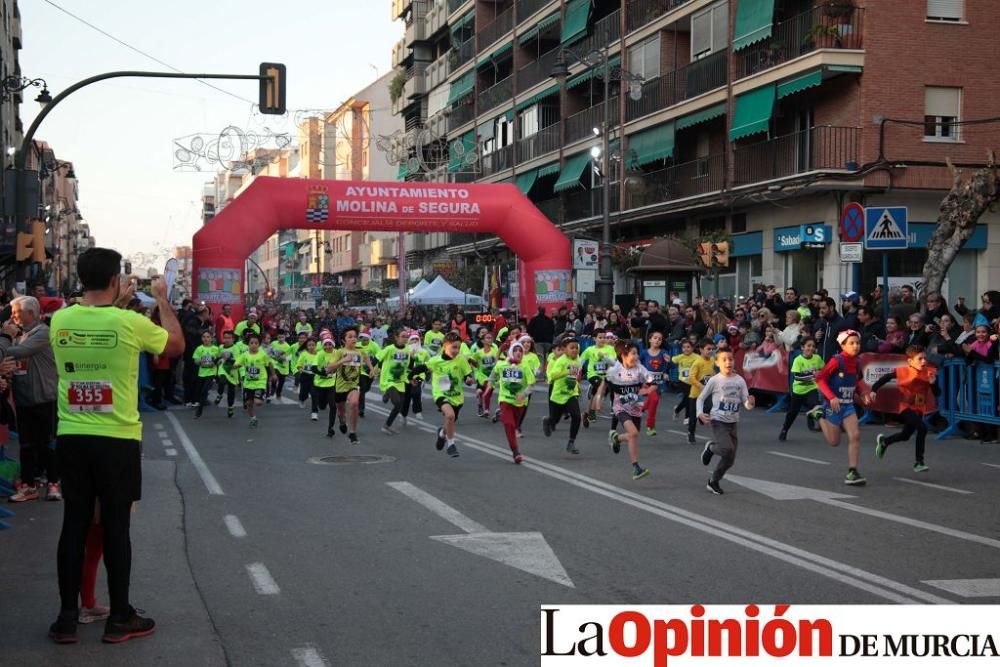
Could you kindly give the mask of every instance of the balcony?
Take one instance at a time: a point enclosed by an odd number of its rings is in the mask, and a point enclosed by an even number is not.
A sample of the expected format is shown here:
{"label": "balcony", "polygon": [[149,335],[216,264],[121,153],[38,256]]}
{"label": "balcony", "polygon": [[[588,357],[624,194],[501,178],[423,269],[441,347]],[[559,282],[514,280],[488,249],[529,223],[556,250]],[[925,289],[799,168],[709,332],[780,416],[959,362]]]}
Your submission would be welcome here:
{"label": "balcony", "polygon": [[426,28],[428,36],[433,35],[443,28],[447,27],[447,22],[449,11],[445,4],[437,2],[433,2],[427,10],[425,17]]}
{"label": "balcony", "polygon": [[[588,138],[594,138],[593,128],[600,128],[604,120],[604,104],[599,104],[565,118],[566,128],[565,145]],[[613,127],[619,125],[619,97],[613,97],[609,100],[608,109],[609,126]]]}
{"label": "balcony", "polygon": [[464,5],[469,1],[467,0],[448,0],[448,12],[449,16],[456,12]]}
{"label": "balcony", "polygon": [[621,10],[619,9],[598,21],[591,27],[587,36],[578,42],[571,45],[572,50],[578,54],[586,54],[595,50],[601,50],[606,46],[611,47],[617,44],[621,35]]}
{"label": "balcony", "polygon": [[519,93],[522,93],[537,84],[549,78],[553,67],[558,58],[559,48],[557,47],[542,55],[534,62],[520,69],[517,74],[517,80]]}
{"label": "balcony", "polygon": [[411,54],[411,50],[406,47],[405,41],[402,37],[393,47],[392,52],[392,65],[394,69],[402,66],[402,65]]}
{"label": "balcony", "polygon": [[407,24],[404,36],[404,41],[407,47],[412,47],[413,43],[426,41],[428,37],[427,25],[423,16],[418,17],[414,17],[411,22]]}
{"label": "balcony", "polygon": [[514,145],[509,145],[496,150],[491,153],[482,155],[480,161],[481,178],[488,177],[513,167]]}
{"label": "balcony", "polygon": [[475,48],[475,38],[473,37],[456,47],[452,49],[449,55],[451,66],[451,70],[454,71],[475,58],[476,51]]}
{"label": "balcony", "polygon": [[691,63],[679,69],[667,73],[659,78],[650,80],[642,85],[642,95],[640,100],[627,100],[627,121],[631,121],[662,110],[688,99],[725,85],[727,80],[728,50],[723,50]]}
{"label": "balcony", "polygon": [[744,146],[737,146],[734,150],[734,185],[743,185],[762,182],[814,171],[833,170],[857,170],[859,160],[861,132],[859,128],[823,126],[812,128],[758,143]]}
{"label": "balcony", "polygon": [[850,16],[835,18],[827,16],[817,7],[773,25],[770,37],[735,52],[735,75],[737,80],[756,74],[813,51],[826,48],[841,49],[862,49],[862,43],[864,10],[856,7]]}
{"label": "balcony", "polygon": [[475,117],[475,106],[471,101],[469,103],[453,107],[448,117],[448,126],[449,132],[454,130],[472,121]]}
{"label": "balcony", "polygon": [[392,0],[391,5],[391,18],[395,20],[401,17],[409,10],[412,5],[414,0]]}
{"label": "balcony", "polygon": [[450,74],[451,70],[449,54],[445,54],[427,66],[425,75],[428,90],[432,90],[446,81]]}
{"label": "balcony", "polygon": [[417,63],[406,70],[406,75],[407,79],[403,88],[403,98],[409,100],[426,95],[427,91],[426,79],[425,74],[427,66],[423,63]]}
{"label": "balcony", "polygon": [[479,113],[483,114],[512,99],[513,91],[513,76],[508,76],[507,78],[485,90],[478,96],[479,106]]}
{"label": "balcony", "polygon": [[629,3],[627,7],[627,33],[632,33],[651,23],[666,13],[690,1],[691,0],[636,0]]}
{"label": "balcony", "polygon": [[561,124],[557,122],[540,130],[532,135],[520,139],[516,144],[517,160],[519,164],[527,161],[558,150],[560,139],[560,130]]}
{"label": "balcony", "polygon": [[634,189],[625,188],[625,209],[633,209],[715,192],[722,191],[725,179],[725,164],[724,155],[718,154],[671,166],[654,172],[646,173],[641,176],[641,187]]}
{"label": "balcony", "polygon": [[508,33],[513,29],[513,6],[498,15],[495,20],[483,28],[478,34],[478,51],[482,52],[494,44],[502,37]]}
{"label": "balcony", "polygon": [[548,5],[551,4],[552,0],[517,0],[516,4],[517,10],[517,15],[519,24],[523,22],[537,12]]}

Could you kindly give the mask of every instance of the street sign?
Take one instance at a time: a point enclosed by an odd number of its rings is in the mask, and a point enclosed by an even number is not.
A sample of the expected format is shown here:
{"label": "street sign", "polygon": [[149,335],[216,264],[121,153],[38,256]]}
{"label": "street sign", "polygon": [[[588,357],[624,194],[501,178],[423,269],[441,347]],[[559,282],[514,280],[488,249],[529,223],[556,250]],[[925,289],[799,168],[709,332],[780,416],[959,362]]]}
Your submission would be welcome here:
{"label": "street sign", "polygon": [[908,211],[906,207],[870,207],[866,209],[865,224],[865,248],[870,249],[891,250],[908,248]]}
{"label": "street sign", "polygon": [[864,237],[865,221],[865,208],[858,203],[853,202],[848,204],[843,208],[840,231],[841,237],[841,241],[851,243],[862,241]]}
{"label": "street sign", "polygon": [[800,226],[800,237],[801,247],[806,248],[825,248],[830,239],[827,238],[825,226],[822,224],[808,224]]}
{"label": "street sign", "polygon": [[310,294],[312,298],[317,299],[322,298],[322,287],[312,287]]}
{"label": "street sign", "polygon": [[580,293],[594,293],[596,290],[596,281],[597,271],[593,269],[578,269],[576,272],[576,291]]}
{"label": "street sign", "polygon": [[859,242],[841,242],[840,247],[841,263],[863,263],[863,243]]}

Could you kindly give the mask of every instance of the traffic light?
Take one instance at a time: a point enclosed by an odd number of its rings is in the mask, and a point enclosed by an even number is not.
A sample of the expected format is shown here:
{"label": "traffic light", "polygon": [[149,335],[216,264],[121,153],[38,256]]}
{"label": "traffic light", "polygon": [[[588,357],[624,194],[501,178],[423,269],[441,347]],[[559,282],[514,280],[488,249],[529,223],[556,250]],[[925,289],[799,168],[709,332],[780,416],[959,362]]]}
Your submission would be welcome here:
{"label": "traffic light", "polygon": [[698,250],[699,258],[706,268],[712,268],[712,248],[713,244],[708,242],[702,242],[698,244]]}
{"label": "traffic light", "polygon": [[715,266],[724,267],[729,265],[729,243],[727,242],[712,243],[712,261]]}
{"label": "traffic light", "polygon": [[34,262],[44,263],[46,259],[45,248],[45,224],[41,221],[33,221],[31,224],[31,233],[18,233],[16,253],[16,261],[25,261],[29,259]]}
{"label": "traffic light", "polygon": [[259,84],[259,109],[262,114],[277,115],[283,115],[286,111],[286,68],[283,63],[260,63],[259,73],[261,77]]}
{"label": "traffic light", "polygon": [[274,297],[275,293],[273,289],[267,289],[265,293],[265,295],[268,300],[272,300]]}

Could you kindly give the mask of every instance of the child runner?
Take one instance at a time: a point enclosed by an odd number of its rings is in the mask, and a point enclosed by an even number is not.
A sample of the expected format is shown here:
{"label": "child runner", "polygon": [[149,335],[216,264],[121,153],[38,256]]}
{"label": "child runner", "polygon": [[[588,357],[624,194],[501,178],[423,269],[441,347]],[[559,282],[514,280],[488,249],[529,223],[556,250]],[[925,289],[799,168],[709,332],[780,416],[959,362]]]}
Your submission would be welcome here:
{"label": "child runner", "polygon": [[664,378],[670,363],[670,354],[661,348],[663,341],[663,334],[655,331],[649,335],[646,348],[641,351],[640,358],[642,365],[646,368],[653,380],[655,387],[647,396],[645,407],[647,414],[647,423],[646,436],[656,436],[656,413],[660,398],[660,391],[663,386]]}
{"label": "child runner", "polygon": [[236,342],[235,333],[231,330],[223,333],[223,343],[218,352],[217,362],[218,366],[217,372],[218,394],[214,403],[219,404],[224,394],[227,398],[227,417],[233,417],[236,391],[240,384],[239,375],[236,366],[237,359],[243,354],[242,343]]}
{"label": "child runner", "polygon": [[550,385],[549,402],[549,414],[542,419],[543,433],[550,438],[555,426],[564,414],[569,416],[571,420],[570,431],[566,451],[575,455],[580,453],[575,444],[581,423],[581,416],[578,398],[580,394],[579,381],[582,365],[579,355],[579,343],[574,339],[560,339],[556,342],[562,349],[562,354],[556,357],[547,367],[547,379]]}
{"label": "child runner", "polygon": [[487,419],[490,415],[490,408],[493,391],[493,387],[488,382],[490,376],[499,359],[499,347],[494,344],[492,334],[483,329],[479,329],[485,333],[480,337],[480,342],[470,359],[470,363],[475,367],[475,375],[477,383],[477,416]]}
{"label": "child runner", "polygon": [[208,403],[208,392],[217,373],[216,367],[219,353],[210,330],[202,332],[201,345],[196,348],[193,354],[193,358],[198,365],[198,404],[194,414],[194,420],[202,417],[203,409]]}
{"label": "child runner", "polygon": [[816,376],[817,386],[825,399],[824,405],[811,411],[810,415],[819,420],[825,438],[828,444],[835,447],[840,444],[842,430],[848,434],[848,455],[849,467],[844,483],[848,485],[865,485],[867,480],[858,470],[860,446],[860,432],[854,402],[858,374],[857,355],[860,349],[860,335],[855,330],[845,330],[837,335],[837,342],[840,346],[842,352],[833,356]]}
{"label": "child runner", "polygon": [[266,352],[260,349],[260,336],[253,331],[247,336],[248,344],[248,350],[242,354],[236,362],[235,367],[244,371],[243,394],[244,406],[250,416],[250,428],[256,428],[258,424],[258,419],[256,415],[256,407],[263,404],[268,381],[273,374],[273,361]]}
{"label": "child runner", "polygon": [[381,430],[388,435],[396,435],[396,431],[392,429],[392,425],[402,409],[404,397],[409,380],[409,373],[411,365],[411,351],[407,346],[407,340],[408,334],[406,328],[400,328],[395,333],[394,343],[383,348],[380,354],[378,378],[383,403],[392,402],[392,408],[384,425]]}
{"label": "child runner", "polygon": [[[726,471],[732,467],[735,461],[738,444],[737,428],[741,405],[750,411],[755,405],[755,398],[750,396],[744,378],[736,373],[733,350],[725,349],[717,352],[715,361],[719,368],[719,374],[710,377],[700,392],[696,402],[697,418],[705,425],[711,424],[713,439],[707,442],[701,456],[702,463],[708,466],[713,455],[720,457],[705,487],[714,494],[722,495],[723,491],[719,484]],[[711,401],[711,414],[705,413],[705,403]]]}
{"label": "child runner", "polygon": [[907,365],[898,367],[875,382],[867,398],[870,403],[876,399],[876,392],[895,378],[900,393],[899,418],[904,426],[899,433],[888,436],[877,434],[875,456],[881,460],[884,456],[888,446],[897,442],[907,441],[915,432],[916,436],[914,472],[925,472],[929,469],[924,460],[925,442],[927,431],[924,419],[928,411],[928,399],[931,392],[935,396],[940,396],[940,388],[936,381],[937,369],[928,363],[924,349],[918,345],[911,345],[906,349]]}
{"label": "child runner", "polygon": [[287,332],[283,329],[277,329],[277,339],[271,343],[270,350],[270,355],[274,361],[274,365],[276,380],[273,391],[275,397],[277,402],[284,402],[283,392],[286,379],[291,373],[291,358],[292,348],[287,342]]}
{"label": "child runner", "polygon": [[778,440],[782,442],[786,441],[788,432],[803,407],[807,408],[807,413],[808,427],[812,430],[814,421],[808,413],[820,403],[820,398],[815,379],[818,372],[823,366],[823,361],[816,353],[816,343],[810,336],[801,341],[801,354],[794,359],[791,370],[793,381],[790,402]]}
{"label": "child runner", "polygon": [[[618,360],[606,373],[594,399],[593,405],[599,405],[605,394],[609,393],[613,396],[612,405],[613,415],[623,427],[633,469],[632,480],[638,480],[646,477],[651,473],[639,464],[639,443],[643,406],[643,396],[654,390],[647,370],[640,365],[638,346],[631,342],[622,340],[616,346]],[[609,435],[609,442],[614,453],[619,453],[621,448],[621,437],[617,430],[612,430]]]}
{"label": "child runner", "polygon": [[423,345],[428,348],[439,350],[446,334],[442,331],[443,323],[440,318],[434,318],[432,321],[432,328],[426,332],[423,338]]}
{"label": "child runner", "polygon": [[[542,362],[539,356],[535,351],[534,341],[529,335],[524,335],[518,341],[522,347],[522,364],[526,370],[530,370],[532,375],[529,385],[540,379],[541,375]],[[522,426],[528,408],[520,412],[520,417],[517,427],[517,437],[523,437]],[[527,404],[530,405],[531,397],[530,387],[528,388]]]}
{"label": "child runner", "polygon": [[524,460],[518,445],[518,429],[527,408],[531,386],[534,380],[534,369],[525,365],[523,348],[520,343],[514,343],[508,351],[507,358],[497,363],[493,368],[487,384],[491,392],[494,387],[499,387],[498,401],[500,405],[501,418],[514,462],[518,464]]}
{"label": "child runner", "polygon": [[698,356],[694,351],[694,344],[689,340],[684,339],[681,344],[682,353],[678,355],[674,355],[671,360],[678,368],[678,380],[682,386],[681,399],[673,410],[673,417],[676,421],[682,413],[686,416],[690,390],[690,384],[689,380],[691,367]]}
{"label": "child runner", "polygon": [[367,354],[370,364],[361,366],[361,376],[359,390],[358,413],[359,417],[364,418],[365,414],[365,406],[366,396],[372,385],[374,373],[372,364],[375,364],[381,350],[379,344],[373,340],[369,329],[364,329],[359,332],[359,342],[358,347]]}
{"label": "child runner", "polygon": [[[358,444],[357,429],[359,406],[360,385],[362,369],[367,369],[370,373],[374,371],[367,353],[358,344],[358,331],[356,326],[348,326],[342,333],[344,347],[336,351],[329,368],[335,371],[335,393],[336,411],[340,421],[340,430],[342,434],[348,431],[348,417],[350,422],[349,441],[354,445]],[[326,436],[333,437],[332,424]]]}
{"label": "child runner", "polygon": [[584,351],[581,356],[581,360],[586,363],[587,375],[588,382],[590,386],[588,396],[591,401],[591,408],[583,416],[583,423],[585,427],[589,427],[590,423],[597,419],[597,408],[600,403],[594,403],[592,399],[596,396],[597,390],[601,383],[606,371],[615,361],[614,346],[607,344],[607,335],[603,329],[595,329],[594,334],[595,344]]}
{"label": "child runner", "polygon": [[[416,372],[413,367],[426,365],[427,360],[438,353],[440,349],[428,350],[421,346],[419,334],[414,332],[409,335],[408,340],[411,357],[411,368],[403,399],[401,414],[403,425],[407,424],[408,417],[412,409],[415,418],[423,421],[422,410],[422,390],[426,377],[426,372]],[[440,339],[434,338],[431,343],[439,348]]]}
{"label": "child runner", "polygon": [[711,340],[704,338],[698,344],[699,356],[691,366],[688,381],[690,388],[687,407],[688,429],[688,444],[695,444],[695,430],[698,422],[696,400],[699,396],[705,383],[714,373],[714,365],[713,355],[715,347]]}
{"label": "child runner", "polygon": [[445,338],[441,354],[428,360],[426,366],[431,372],[432,392],[435,403],[443,416],[443,426],[438,429],[436,447],[439,451],[447,446],[447,453],[452,457],[458,457],[459,453],[455,441],[455,428],[459,412],[464,402],[463,381],[470,386],[474,383],[473,372],[467,358],[460,354],[461,340],[457,334],[449,333]]}
{"label": "child runner", "polygon": [[332,437],[336,421],[335,385],[336,379],[336,372],[332,367],[335,357],[335,351],[334,340],[328,331],[324,333],[321,343],[322,348],[317,354],[316,365],[317,369],[314,379],[314,389],[316,396],[316,402],[319,412],[328,411],[328,424],[327,437]]}
{"label": "child runner", "polygon": [[297,334],[297,342],[291,348],[291,368],[294,374],[293,388],[297,390],[300,388],[300,372],[298,366],[298,358],[301,353],[306,351],[309,338],[309,335],[304,332]]}
{"label": "child runner", "polygon": [[297,354],[296,367],[299,379],[299,403],[301,408],[305,408],[305,402],[308,397],[311,405],[311,421],[318,421],[318,405],[315,385],[314,387],[317,369],[318,356],[315,339],[309,338],[307,342],[305,348]]}

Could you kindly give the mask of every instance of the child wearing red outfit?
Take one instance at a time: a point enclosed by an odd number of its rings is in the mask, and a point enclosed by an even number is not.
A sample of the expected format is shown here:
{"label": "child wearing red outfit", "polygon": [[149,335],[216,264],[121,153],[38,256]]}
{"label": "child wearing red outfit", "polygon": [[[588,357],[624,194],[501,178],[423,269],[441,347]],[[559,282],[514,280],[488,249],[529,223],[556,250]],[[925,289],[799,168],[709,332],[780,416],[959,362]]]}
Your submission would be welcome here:
{"label": "child wearing red outfit", "polygon": [[906,441],[916,432],[914,472],[924,472],[929,470],[924,461],[925,445],[927,428],[923,420],[928,411],[928,398],[931,393],[935,396],[940,395],[940,388],[936,382],[936,368],[928,363],[923,347],[914,344],[906,349],[907,365],[896,368],[882,377],[873,386],[870,396],[873,401],[877,391],[895,378],[900,393],[899,418],[904,428],[897,434],[886,436],[880,433],[876,439],[876,458],[882,459],[888,446],[894,443]]}

